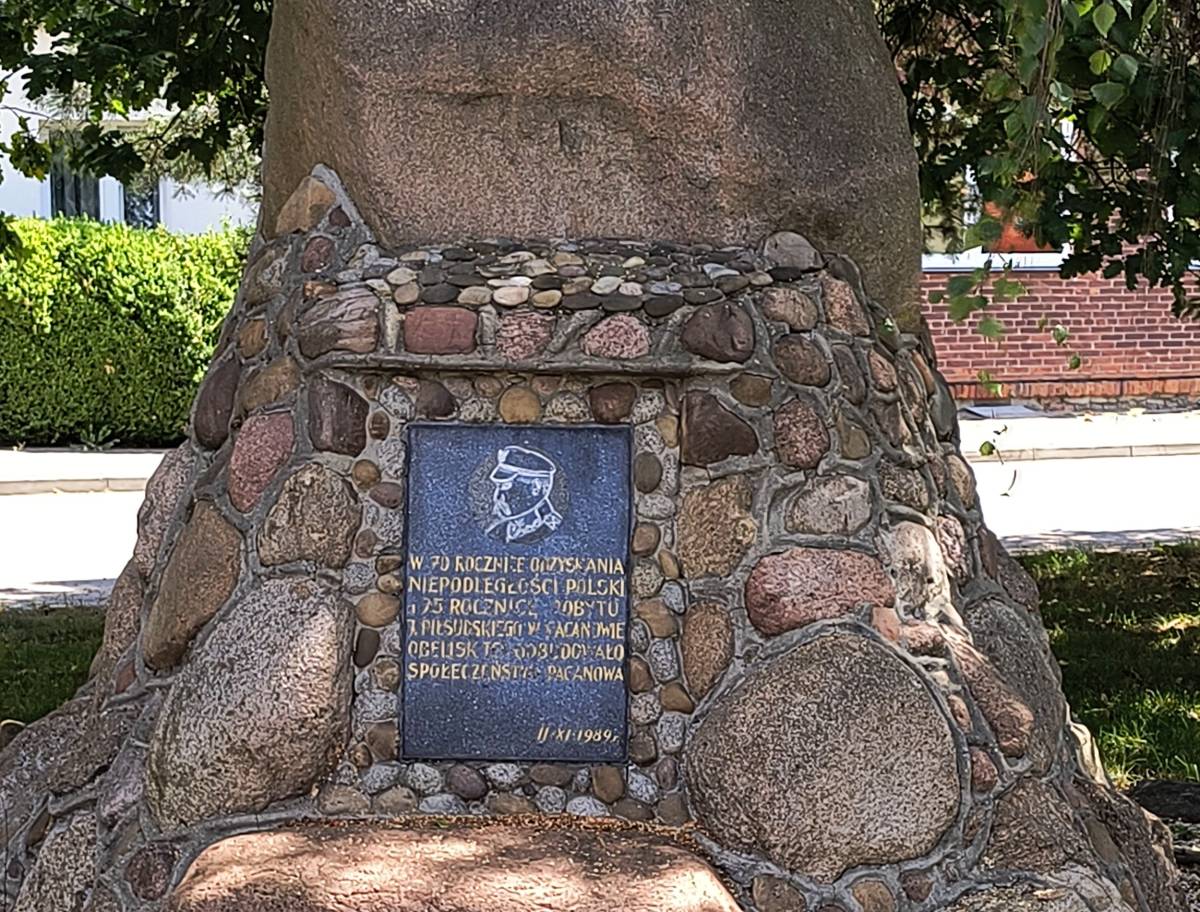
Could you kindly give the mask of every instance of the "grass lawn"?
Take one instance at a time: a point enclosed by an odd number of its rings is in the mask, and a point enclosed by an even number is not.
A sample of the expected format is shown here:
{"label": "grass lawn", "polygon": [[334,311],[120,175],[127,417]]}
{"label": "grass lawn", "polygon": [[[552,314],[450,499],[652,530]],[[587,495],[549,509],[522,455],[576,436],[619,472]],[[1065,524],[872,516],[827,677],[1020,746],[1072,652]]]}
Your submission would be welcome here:
{"label": "grass lawn", "polygon": [[1126,786],[1146,778],[1200,779],[1200,543],[1138,552],[1106,553],[1082,552],[1045,553],[1024,558],[1021,563],[1035,576],[1041,590],[1043,615],[1062,669],[1066,693],[1076,717],[1088,725],[1098,740],[1106,766],[1117,785]]}
{"label": "grass lawn", "polygon": [[[1063,671],[1065,690],[1075,713],[1096,734],[1107,766],[1118,785],[1126,786],[1145,778],[1180,778],[1200,780],[1200,543],[1133,553],[1057,552],[1026,557],[1021,561],[1036,578],[1041,589],[1043,615]],[[82,684],[103,630],[100,613],[86,608],[0,613],[0,718],[29,722],[59,706]]]}
{"label": "grass lawn", "polygon": [[0,721],[10,719],[28,723],[55,709],[71,696],[86,679],[91,660],[99,645],[103,630],[103,616],[98,610],[81,608],[59,608],[0,612]]}

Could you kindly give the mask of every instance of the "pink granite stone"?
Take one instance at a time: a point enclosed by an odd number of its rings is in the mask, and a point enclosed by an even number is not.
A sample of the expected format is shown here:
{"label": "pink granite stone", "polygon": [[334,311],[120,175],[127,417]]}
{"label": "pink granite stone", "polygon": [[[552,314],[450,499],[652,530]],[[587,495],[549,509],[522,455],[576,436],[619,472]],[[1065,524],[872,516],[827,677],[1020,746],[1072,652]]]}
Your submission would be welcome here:
{"label": "pink granite stone", "polygon": [[517,311],[504,316],[497,330],[496,341],[497,350],[504,358],[515,361],[527,360],[535,357],[543,351],[551,339],[556,321],[553,316],[530,311]]}
{"label": "pink granite stone", "polygon": [[800,399],[782,406],[775,415],[774,423],[776,451],[781,461],[793,467],[808,469],[816,467],[830,447],[830,436],[822,418],[812,406]]}
{"label": "pink granite stone", "polygon": [[479,315],[474,311],[459,307],[426,306],[414,309],[405,316],[403,329],[405,350],[415,354],[465,354],[473,352],[476,346],[476,329]]}
{"label": "pink granite stone", "polygon": [[939,516],[936,525],[936,536],[942,551],[946,565],[954,579],[963,582],[969,578],[971,569],[967,554],[966,536],[961,523],[956,518],[949,516]]}
{"label": "pink granite stone", "polygon": [[262,493],[291,454],[294,442],[294,427],[291,415],[283,412],[251,417],[242,426],[235,442],[229,468],[228,487],[230,501],[240,512],[247,512],[257,503]]}
{"label": "pink granite stone", "polygon": [[882,565],[875,557],[855,551],[805,548],[794,548],[779,554],[766,556],[759,561],[750,575],[745,586],[745,602],[751,622],[762,633],[775,636],[820,620],[845,616],[861,605],[890,607],[894,600],[893,586]]}
{"label": "pink granite stone", "polygon": [[[885,356],[876,350],[872,350],[868,355],[868,359],[871,376],[875,388],[884,392],[894,392],[897,387],[898,379],[895,367]],[[914,397],[913,402],[924,401],[919,397]]]}
{"label": "pink granite stone", "polygon": [[827,321],[832,328],[840,330],[851,335],[866,336],[871,332],[868,319],[851,286],[846,282],[825,276],[822,280],[823,295]]}
{"label": "pink granite stone", "polygon": [[643,357],[649,353],[649,336],[647,328],[640,320],[628,314],[621,314],[604,319],[593,327],[582,339],[582,348],[585,353],[594,357],[622,360],[629,360]]}

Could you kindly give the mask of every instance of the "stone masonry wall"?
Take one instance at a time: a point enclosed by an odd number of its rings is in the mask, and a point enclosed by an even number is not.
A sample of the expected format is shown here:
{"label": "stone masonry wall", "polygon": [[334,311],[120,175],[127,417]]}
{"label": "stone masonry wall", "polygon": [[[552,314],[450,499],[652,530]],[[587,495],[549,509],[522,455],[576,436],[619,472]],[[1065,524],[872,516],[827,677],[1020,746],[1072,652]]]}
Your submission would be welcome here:
{"label": "stone masonry wall", "polygon": [[[970,469],[958,453],[953,399],[916,337],[898,333],[865,294],[850,261],[824,258],[795,235],[774,236],[762,250],[620,241],[482,240],[383,251],[374,243],[332,174],[318,168],[254,245],[244,284],[195,407],[191,440],[169,458],[149,486],[134,557],[117,586],[92,680],[69,706],[21,734],[0,758],[0,801],[7,823],[5,887],[17,911],[197,909],[173,891],[195,860],[224,838],[304,821],[352,818],[394,822],[421,815],[593,817],[656,825],[694,835],[747,911],[989,910],[988,888],[1004,885],[1006,909],[1181,912],[1163,829],[1109,788],[1072,731],[1031,582],[984,527]],[[635,437],[629,764],[406,763],[397,756],[397,692],[401,685],[406,425],[415,421],[631,424]]]}

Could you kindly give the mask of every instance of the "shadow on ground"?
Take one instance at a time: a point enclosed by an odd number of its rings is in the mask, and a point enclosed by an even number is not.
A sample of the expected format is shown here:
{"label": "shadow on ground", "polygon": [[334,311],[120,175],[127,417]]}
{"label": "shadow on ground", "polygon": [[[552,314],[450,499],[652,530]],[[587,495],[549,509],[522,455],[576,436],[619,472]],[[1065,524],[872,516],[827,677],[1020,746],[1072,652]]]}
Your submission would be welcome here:
{"label": "shadow on ground", "polygon": [[1076,716],[1095,732],[1108,770],[1122,787],[1146,778],[1200,779],[1200,544],[1185,544],[1135,552],[1112,553],[1077,551],[1031,555],[1022,560],[1040,585],[1043,616],[1063,672],[1064,688]]}
{"label": "shadow on ground", "polygon": [[1009,551],[1016,554],[1032,554],[1049,551],[1089,549],[1143,550],[1161,545],[1178,544],[1200,540],[1200,527],[1096,532],[1092,531],[1051,530],[1035,534],[1006,536],[1001,540]]}
{"label": "shadow on ground", "polygon": [[93,608],[66,608],[58,607],[11,611],[0,610],[0,721],[8,720],[29,723],[50,712],[69,699],[86,680],[91,662],[102,638],[104,615]]}
{"label": "shadow on ground", "polygon": [[115,579],[100,580],[37,582],[0,588],[0,611],[7,609],[25,609],[46,606],[90,607],[95,608],[104,607],[113,587]]}

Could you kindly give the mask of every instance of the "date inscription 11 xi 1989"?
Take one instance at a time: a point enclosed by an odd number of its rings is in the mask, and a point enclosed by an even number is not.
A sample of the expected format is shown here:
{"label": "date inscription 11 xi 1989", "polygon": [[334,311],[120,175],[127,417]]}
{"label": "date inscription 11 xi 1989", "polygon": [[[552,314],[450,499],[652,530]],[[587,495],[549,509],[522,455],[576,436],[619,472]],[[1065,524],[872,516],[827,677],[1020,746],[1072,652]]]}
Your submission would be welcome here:
{"label": "date inscription 11 xi 1989", "polygon": [[418,424],[409,427],[407,550],[405,568],[402,751],[406,758],[605,762],[624,760],[626,753],[626,646],[629,612],[630,432],[623,428],[585,427],[556,428]]}

